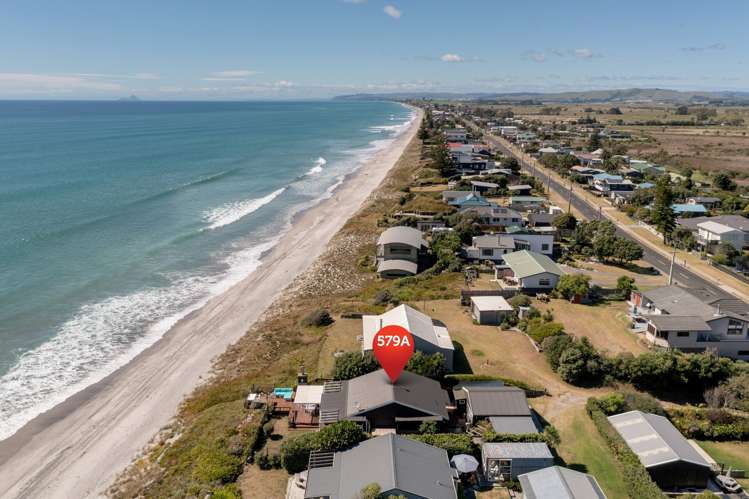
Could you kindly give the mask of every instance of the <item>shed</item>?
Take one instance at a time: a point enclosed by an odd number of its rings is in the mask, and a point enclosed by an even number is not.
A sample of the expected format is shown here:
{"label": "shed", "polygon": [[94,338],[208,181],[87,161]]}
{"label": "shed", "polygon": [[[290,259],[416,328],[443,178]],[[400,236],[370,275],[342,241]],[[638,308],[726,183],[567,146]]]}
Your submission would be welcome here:
{"label": "shed", "polygon": [[549,448],[546,443],[538,442],[504,442],[500,443],[483,443],[481,450],[482,464],[486,479],[491,482],[502,482],[516,479],[520,475],[553,466],[554,459]]}
{"label": "shed", "polygon": [[323,385],[299,385],[296,390],[293,401],[294,404],[298,404],[306,406],[319,406],[320,404],[324,387]]}
{"label": "shed", "polygon": [[524,499],[606,499],[605,495],[594,476],[559,466],[553,466],[518,476]]}
{"label": "shed", "polygon": [[655,482],[663,489],[670,489],[690,487],[705,488],[711,475],[711,466],[678,430],[664,417],[640,411],[631,411],[608,417],[609,421],[648,471]]}
{"label": "shed", "polygon": [[473,296],[471,299],[471,312],[472,316],[479,324],[486,325],[497,325],[501,323],[508,313],[512,312],[513,308],[503,296]]}

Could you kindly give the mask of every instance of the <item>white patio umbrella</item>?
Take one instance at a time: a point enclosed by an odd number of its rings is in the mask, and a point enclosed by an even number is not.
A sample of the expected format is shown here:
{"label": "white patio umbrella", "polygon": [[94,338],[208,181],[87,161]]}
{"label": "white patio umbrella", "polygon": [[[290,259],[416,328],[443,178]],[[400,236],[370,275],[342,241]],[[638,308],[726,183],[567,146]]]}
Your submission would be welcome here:
{"label": "white patio umbrella", "polygon": [[471,473],[476,471],[480,463],[472,456],[464,454],[454,455],[451,461],[452,465],[461,473]]}

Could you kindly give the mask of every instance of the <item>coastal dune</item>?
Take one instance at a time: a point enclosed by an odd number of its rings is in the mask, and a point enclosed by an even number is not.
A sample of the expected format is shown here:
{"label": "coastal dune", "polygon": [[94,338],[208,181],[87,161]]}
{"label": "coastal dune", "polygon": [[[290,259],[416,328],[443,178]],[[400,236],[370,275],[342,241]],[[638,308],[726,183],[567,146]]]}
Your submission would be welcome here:
{"label": "coastal dune", "polygon": [[0,442],[0,497],[80,498],[101,496],[120,470],[124,469],[149,441],[175,414],[179,404],[209,372],[213,359],[244,334],[295,277],[306,270],[325,249],[331,238],[362,205],[369,195],[385,178],[417,131],[421,120],[421,111],[415,109],[416,116],[409,128],[397,137],[390,146],[378,152],[345,181],[330,198],[299,215],[290,230],[262,261],[262,265],[248,277],[177,323],[166,335],[124,367],[31,421],[10,438]]}

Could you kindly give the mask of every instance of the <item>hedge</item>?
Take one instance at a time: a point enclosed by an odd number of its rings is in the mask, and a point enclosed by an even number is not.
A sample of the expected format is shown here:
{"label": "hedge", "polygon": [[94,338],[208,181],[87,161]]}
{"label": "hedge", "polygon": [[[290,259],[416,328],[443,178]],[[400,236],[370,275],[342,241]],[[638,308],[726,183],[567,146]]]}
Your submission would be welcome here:
{"label": "hedge", "polygon": [[317,432],[305,434],[285,440],[281,447],[281,465],[290,473],[297,473],[307,469],[310,453],[314,451],[333,452],[347,449],[366,439],[366,435],[357,423],[350,421],[342,421],[325,427]]}
{"label": "hedge", "polygon": [[674,409],[668,411],[668,417],[677,429],[689,438],[704,440],[715,440],[722,441],[726,440],[739,441],[749,440],[749,418],[737,415],[723,409]]}
{"label": "hedge", "polygon": [[467,454],[477,456],[479,453],[478,448],[473,442],[471,436],[467,434],[449,433],[439,433],[437,434],[425,434],[419,435],[415,434],[403,435],[408,438],[446,450],[450,458],[451,457],[458,454]]}
{"label": "hedge", "polygon": [[507,377],[486,375],[468,374],[449,374],[445,376],[445,381],[457,384],[461,382],[490,381],[502,381],[505,385],[509,385],[517,387],[529,392],[536,393],[534,392],[546,393],[545,388],[534,385],[532,385],[522,381]]}
{"label": "hedge", "polygon": [[598,400],[594,398],[589,398],[586,404],[586,410],[601,436],[617,460],[629,497],[641,499],[663,499],[665,496],[653,480],[638,458],[610,423],[600,406]]}

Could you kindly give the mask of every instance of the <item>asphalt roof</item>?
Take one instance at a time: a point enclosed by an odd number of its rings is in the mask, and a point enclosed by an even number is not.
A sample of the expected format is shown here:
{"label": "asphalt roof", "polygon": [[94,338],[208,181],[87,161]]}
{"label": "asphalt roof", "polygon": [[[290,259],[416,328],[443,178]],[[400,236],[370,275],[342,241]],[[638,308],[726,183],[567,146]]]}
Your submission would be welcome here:
{"label": "asphalt roof", "polygon": [[389,325],[397,325],[405,328],[413,335],[442,349],[453,350],[454,347],[447,328],[440,323],[436,324],[431,317],[407,305],[403,304],[379,315],[366,315],[362,317],[362,324],[363,336],[362,345],[371,349],[375,334],[383,327]]}
{"label": "asphalt roof", "polygon": [[747,232],[749,232],[749,219],[738,215],[719,215],[721,216],[708,217],[681,218],[677,220],[678,224],[691,229],[696,230],[698,224],[707,221],[711,221]]}
{"label": "asphalt roof", "polygon": [[518,476],[525,499],[607,499],[595,478],[591,475],[559,466],[552,466]]}
{"label": "asphalt roof", "polygon": [[422,233],[417,229],[411,227],[401,226],[392,227],[384,231],[380,236],[377,243],[379,245],[397,243],[409,245],[418,248],[429,245],[424,239]]}
{"label": "asphalt roof", "polygon": [[505,254],[503,257],[505,262],[512,270],[516,278],[524,278],[546,272],[562,276],[563,272],[556,263],[551,260],[548,256],[526,250]]}
{"label": "asphalt roof", "polygon": [[646,317],[660,330],[669,331],[710,331],[711,329],[709,325],[702,319],[696,316],[686,316],[662,314],[646,315]]}
{"label": "asphalt roof", "polygon": [[538,429],[534,421],[532,416],[498,416],[488,418],[493,429],[496,433],[511,434],[522,434],[539,433]]}
{"label": "asphalt roof", "polygon": [[655,305],[655,307],[666,312],[671,315],[692,316],[698,316],[704,319],[712,316],[715,311],[715,308],[707,304],[683,288],[676,286],[664,286],[646,291],[642,293],[644,297]]}
{"label": "asphalt roof", "polygon": [[503,234],[487,234],[489,235],[475,236],[472,240],[472,245],[477,248],[506,248],[515,249],[515,240],[511,235]]}
{"label": "asphalt roof", "polygon": [[337,411],[338,419],[355,418],[361,416],[365,416],[369,411],[392,404],[408,407],[425,414],[425,418],[448,419],[447,408],[449,401],[448,396],[437,381],[404,370],[393,385],[384,370],[380,370],[342,382],[339,391],[323,391],[321,403],[321,412],[332,413]]}
{"label": "asphalt roof", "polygon": [[681,433],[664,417],[640,411],[632,411],[608,417],[609,421],[646,468],[653,467],[673,462],[682,461],[709,468],[709,463],[698,453]]}
{"label": "asphalt roof", "polygon": [[485,458],[534,458],[536,459],[541,458],[554,459],[547,444],[542,442],[502,442],[500,443],[486,443],[482,444],[482,456]]}
{"label": "asphalt roof", "polygon": [[423,443],[395,435],[386,435],[364,441],[352,449],[334,454],[333,465],[329,467],[313,468],[309,470],[305,494],[305,498],[326,497],[333,499],[347,499],[358,497],[362,489],[369,484],[377,483],[383,493],[393,490],[405,492],[412,496],[437,499],[456,499],[457,493],[450,465],[446,451]]}
{"label": "asphalt roof", "polygon": [[717,222],[711,221],[706,221],[698,224],[698,227],[712,233],[717,234],[723,234],[736,231],[740,232],[740,230]]}
{"label": "asphalt roof", "polygon": [[525,391],[519,388],[510,386],[494,387],[471,386],[462,388],[468,392],[468,398],[473,414],[478,417],[497,416],[530,416],[531,412],[528,403]]}

